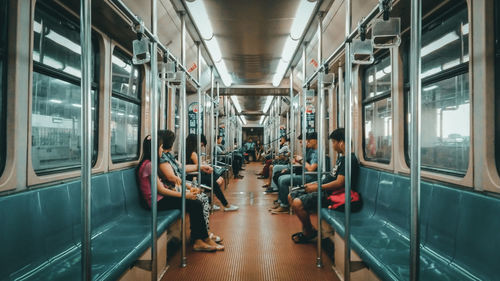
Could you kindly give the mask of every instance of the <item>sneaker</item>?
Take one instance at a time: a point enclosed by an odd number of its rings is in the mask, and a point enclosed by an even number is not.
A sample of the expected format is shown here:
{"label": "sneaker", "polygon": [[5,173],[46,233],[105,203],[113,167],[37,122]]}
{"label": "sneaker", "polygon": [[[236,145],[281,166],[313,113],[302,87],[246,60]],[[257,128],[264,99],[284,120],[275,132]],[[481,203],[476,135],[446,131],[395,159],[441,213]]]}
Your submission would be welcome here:
{"label": "sneaker", "polygon": [[219,206],[214,204],[212,207],[212,210],[216,211],[220,210],[221,206],[220,208]]}
{"label": "sneaker", "polygon": [[232,211],[236,211],[240,208],[238,206],[230,204],[228,207],[224,207],[224,211],[228,211],[226,212]]}
{"label": "sneaker", "polygon": [[281,207],[272,210],[271,213],[274,214],[284,214],[289,213],[289,208],[287,207],[283,207],[279,206]]}
{"label": "sneaker", "polygon": [[272,189],[273,188],[268,188],[264,191],[267,195],[268,194],[278,193],[278,190]]}

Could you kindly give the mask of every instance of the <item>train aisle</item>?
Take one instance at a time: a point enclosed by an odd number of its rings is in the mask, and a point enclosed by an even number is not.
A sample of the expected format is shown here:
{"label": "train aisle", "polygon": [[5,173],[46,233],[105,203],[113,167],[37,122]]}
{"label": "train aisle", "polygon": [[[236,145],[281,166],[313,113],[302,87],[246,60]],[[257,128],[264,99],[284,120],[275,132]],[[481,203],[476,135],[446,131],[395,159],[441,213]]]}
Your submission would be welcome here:
{"label": "train aisle", "polygon": [[241,180],[232,180],[225,193],[230,202],[240,206],[240,210],[236,212],[227,212],[217,211],[210,219],[211,230],[224,239],[225,251],[212,253],[202,253],[192,252],[189,246],[188,251],[188,268],[180,268],[180,250],[169,260],[170,268],[162,280],[174,280],[178,281],[187,280],[233,280],[254,281],[285,280],[289,281],[298,280],[338,280],[331,268],[331,260],[323,254],[324,267],[320,269],[316,268],[316,243],[300,245],[294,244],[289,235],[300,230],[300,224],[296,217],[285,214],[279,215],[271,215],[268,210],[277,195],[265,195],[261,187],[264,183],[255,175],[263,166],[259,163],[246,164],[246,168],[242,173],[245,177]]}

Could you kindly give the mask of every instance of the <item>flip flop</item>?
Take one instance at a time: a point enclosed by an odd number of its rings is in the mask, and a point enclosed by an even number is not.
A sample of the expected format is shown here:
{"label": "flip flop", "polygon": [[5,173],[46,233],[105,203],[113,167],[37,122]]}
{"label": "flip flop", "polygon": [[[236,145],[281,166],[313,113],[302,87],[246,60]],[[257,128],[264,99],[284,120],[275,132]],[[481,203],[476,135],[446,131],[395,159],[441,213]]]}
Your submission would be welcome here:
{"label": "flip flop", "polygon": [[308,243],[317,236],[317,231],[313,231],[315,232],[313,234],[309,236],[305,236],[303,232],[300,232],[293,234],[291,238],[294,243],[299,244],[303,244]]}

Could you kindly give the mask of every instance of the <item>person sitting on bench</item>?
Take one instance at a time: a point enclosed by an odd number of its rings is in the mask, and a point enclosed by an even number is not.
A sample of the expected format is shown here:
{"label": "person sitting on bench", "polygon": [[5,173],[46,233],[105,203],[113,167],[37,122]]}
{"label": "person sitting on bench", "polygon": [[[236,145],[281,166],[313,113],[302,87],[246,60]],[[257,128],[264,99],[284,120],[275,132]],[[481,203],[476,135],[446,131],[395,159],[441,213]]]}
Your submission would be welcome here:
{"label": "person sitting on bench", "polygon": [[[317,232],[312,225],[310,219],[310,212],[317,212],[318,194],[318,186],[317,182],[313,182],[305,184],[305,188],[293,191],[288,195],[288,200],[298,218],[302,224],[303,232],[298,232],[292,235],[292,240],[296,243],[306,243],[313,239],[317,236]],[[332,171],[330,176],[328,176],[322,180],[321,204],[326,207],[331,203],[326,199],[333,194],[338,195],[345,193],[345,133],[343,127],[335,130],[330,134],[329,138],[332,142],[334,150],[342,155],[338,159],[335,166]],[[356,156],[352,152],[351,165],[351,173],[353,180],[358,176],[359,166]],[[360,207],[359,199],[353,206],[353,211],[357,211]],[[342,208],[337,209],[342,211]]]}

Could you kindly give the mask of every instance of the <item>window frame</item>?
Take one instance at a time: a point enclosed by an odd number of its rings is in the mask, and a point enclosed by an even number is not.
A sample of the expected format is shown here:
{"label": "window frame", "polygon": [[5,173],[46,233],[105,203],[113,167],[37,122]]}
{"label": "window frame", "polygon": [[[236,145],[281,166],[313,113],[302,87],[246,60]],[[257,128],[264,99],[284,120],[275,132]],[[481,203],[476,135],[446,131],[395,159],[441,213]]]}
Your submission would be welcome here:
{"label": "window frame", "polygon": [[[2,72],[0,76],[1,81],[2,81],[0,89],[0,105],[1,109],[0,120],[0,132],[3,137],[0,141],[0,159],[4,160],[0,162],[0,177],[2,176],[5,169],[6,164],[7,160],[6,158],[7,154],[6,148],[7,138],[6,130],[7,118],[7,101],[6,103],[7,95],[7,85],[8,51],[8,40],[0,40],[0,63],[2,66]],[[7,39],[9,35],[9,19],[8,15],[9,7],[9,0],[3,0],[1,5],[6,5],[2,8],[4,8],[3,15],[0,15],[2,22],[0,22],[0,39],[4,38]]]}
{"label": "window frame", "polygon": [[[403,40],[404,47],[403,48],[403,99],[404,111],[403,128],[404,138],[403,142],[404,146],[404,159],[407,166],[410,167],[409,134],[409,123],[407,119],[409,112],[409,98],[410,92],[409,69],[409,65],[410,39],[408,33]],[[470,77],[471,51],[469,48],[469,60],[444,70],[421,79],[421,90],[427,85],[439,82],[466,74]],[[428,18],[423,20],[422,27],[422,34],[424,34],[427,28],[434,26],[437,22],[441,22],[445,20],[447,16],[456,14],[464,9],[468,11],[467,1],[464,0],[462,3],[454,4],[449,7],[444,13],[435,13]],[[462,179],[466,178],[468,174],[473,161],[473,157],[469,157],[468,167],[464,173],[456,171],[422,165],[421,166],[422,171],[439,175],[456,177]],[[471,103],[470,110],[472,117],[472,93],[469,86],[469,95]],[[469,156],[472,149],[472,135],[471,133],[469,147]],[[469,119],[470,131],[473,127],[473,123]],[[470,17],[468,14],[468,19],[469,27],[471,24]],[[472,41],[469,35],[468,44]]]}
{"label": "window frame", "polygon": [[[111,91],[110,100],[110,121],[111,123],[112,99],[115,98],[127,102],[135,104],[139,106],[138,123],[139,126],[137,134],[138,134],[137,151],[138,152],[136,157],[132,157],[117,159],[113,159],[113,155],[111,149],[111,130],[109,131],[110,135],[109,137],[110,143],[109,149],[110,149],[109,155],[110,159],[112,165],[122,164],[123,163],[134,162],[140,159],[141,151],[141,146],[142,142],[141,138],[142,128],[142,109],[143,93],[142,84],[145,78],[145,73],[141,67],[138,67],[139,74],[139,78],[137,82],[137,98],[130,96],[114,90],[110,87]],[[114,45],[112,50],[110,59],[112,60],[113,56],[116,56],[125,61],[130,61],[132,66],[132,58],[123,49],[116,45]],[[110,86],[113,82],[112,63],[111,61]]]}
{"label": "window frame", "polygon": [[[91,83],[91,91],[95,91],[95,105],[96,119],[94,123],[96,134],[93,139],[92,164],[92,168],[95,168],[99,156],[100,108],[100,52],[98,36],[93,29],[92,33],[93,63],[93,80]],[[72,84],[81,88],[81,79],[65,72],[52,68],[42,63],[35,61],[31,56],[31,71],[30,76],[32,80],[36,72],[37,73]],[[79,28],[79,21],[67,11],[55,5],[51,6],[41,1],[37,1],[34,7],[33,14],[35,14],[38,9],[42,9],[44,13],[75,26]],[[38,176],[44,176],[77,171],[81,168],[81,165],[71,165],[63,167],[49,169],[41,171],[37,171],[33,165],[32,160],[30,156],[31,161],[30,165],[34,173]],[[30,122],[30,139],[33,137],[32,132],[32,118],[33,110],[32,106],[34,101],[32,88],[31,92]],[[33,146],[30,141],[29,150],[30,155],[32,155]],[[34,30],[31,30],[31,36],[34,36]],[[33,48],[30,55],[33,56],[34,48]],[[35,22],[33,17],[32,22]]]}
{"label": "window frame", "polygon": [[[390,165],[392,162],[394,151],[394,136],[393,131],[394,121],[392,122],[393,126],[390,127],[392,140],[391,145],[391,155],[388,161],[384,159],[371,158],[367,157],[365,147],[365,122],[366,118],[365,113],[365,107],[368,105],[374,104],[381,100],[391,99],[391,118],[393,117],[394,107],[393,103],[394,103],[392,92],[393,78],[393,73],[392,69],[393,65],[393,59],[390,50],[382,50],[377,56],[373,64],[366,66],[361,68],[361,102],[362,136],[361,141],[363,157],[364,160],[371,163],[376,163],[384,165]],[[389,90],[385,91],[381,94],[377,95],[373,97],[366,97],[365,76],[366,70],[374,66],[381,61],[388,58],[390,62],[389,66],[391,67],[391,75],[390,73],[391,86]]]}

